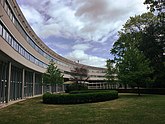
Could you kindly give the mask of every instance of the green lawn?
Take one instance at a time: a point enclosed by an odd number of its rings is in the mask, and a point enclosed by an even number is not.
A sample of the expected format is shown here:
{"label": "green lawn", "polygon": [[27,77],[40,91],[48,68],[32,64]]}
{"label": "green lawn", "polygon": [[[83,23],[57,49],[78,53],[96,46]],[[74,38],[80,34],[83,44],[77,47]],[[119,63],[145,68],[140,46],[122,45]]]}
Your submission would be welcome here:
{"label": "green lawn", "polygon": [[26,100],[12,105],[7,107],[0,110],[0,124],[165,124],[165,95],[144,95],[140,96],[140,97],[135,94],[119,94],[119,98],[115,100],[105,102],[93,103],[84,104],[70,105],[47,105],[42,103],[42,101],[41,97]]}

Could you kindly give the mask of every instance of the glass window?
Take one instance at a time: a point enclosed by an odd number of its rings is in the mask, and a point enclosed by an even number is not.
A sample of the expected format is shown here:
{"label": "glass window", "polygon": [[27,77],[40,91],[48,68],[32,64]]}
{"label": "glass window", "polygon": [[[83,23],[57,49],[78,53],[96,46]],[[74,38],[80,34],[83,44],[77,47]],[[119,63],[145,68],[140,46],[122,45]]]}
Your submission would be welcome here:
{"label": "glass window", "polygon": [[38,51],[39,51],[38,45],[37,47],[35,44],[35,50]]}
{"label": "glass window", "polygon": [[47,54],[44,52],[43,56],[44,55],[45,58]]}
{"label": "glass window", "polygon": [[25,55],[25,51],[22,47],[21,53],[24,57]]}
{"label": "glass window", "polygon": [[15,22],[15,18],[13,16],[12,21],[14,24]]}
{"label": "glass window", "polygon": [[39,60],[35,59],[35,64],[38,65],[38,61]]}
{"label": "glass window", "polygon": [[21,46],[19,46],[19,51],[18,51],[21,55]]}
{"label": "glass window", "polygon": [[5,40],[8,42],[8,37],[9,35],[7,31],[6,34]]}
{"label": "glass window", "polygon": [[29,54],[26,50],[25,52],[25,56],[29,61]]}
{"label": "glass window", "polygon": [[18,51],[18,44],[19,43],[15,42],[15,50]]}
{"label": "glass window", "polygon": [[10,9],[8,7],[7,12],[7,13],[10,17]]}
{"label": "glass window", "polygon": [[11,39],[12,39],[10,35],[9,36],[8,41],[11,46]]}
{"label": "glass window", "polygon": [[14,48],[15,41],[16,40],[12,39],[12,44],[10,45]]}
{"label": "glass window", "polygon": [[34,49],[35,47],[35,43],[34,45],[33,41],[31,41],[31,44]]}
{"label": "glass window", "polygon": [[13,20],[13,16],[11,12],[10,13],[10,19]]}
{"label": "glass window", "polygon": [[4,6],[6,13],[8,8],[8,7],[6,1]]}
{"label": "glass window", "polygon": [[5,39],[6,30],[3,28],[3,38]]}
{"label": "glass window", "polygon": [[39,66],[42,67],[43,67],[43,65],[41,61],[39,61]]}
{"label": "glass window", "polygon": [[31,54],[30,57],[30,61],[34,63],[34,58]]}
{"label": "glass window", "polygon": [[2,35],[2,25],[0,25],[0,35]]}

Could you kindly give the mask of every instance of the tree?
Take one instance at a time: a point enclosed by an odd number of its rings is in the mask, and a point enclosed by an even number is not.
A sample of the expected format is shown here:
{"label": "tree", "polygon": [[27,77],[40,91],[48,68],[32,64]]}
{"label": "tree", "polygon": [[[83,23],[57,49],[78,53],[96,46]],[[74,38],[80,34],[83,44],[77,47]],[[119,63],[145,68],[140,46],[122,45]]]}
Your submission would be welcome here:
{"label": "tree", "polygon": [[165,28],[164,21],[159,21],[159,17],[152,14],[151,12],[143,14],[140,16],[131,17],[126,23],[123,28],[121,32],[119,32],[119,38],[114,44],[112,50],[111,48],[111,53],[115,56],[115,60],[116,62],[120,62],[125,52],[132,44],[133,43],[136,48],[144,54],[146,58],[150,60],[150,68],[151,66],[154,70],[152,77],[155,81],[154,86],[157,87],[165,87],[164,78],[165,80],[165,72],[162,70],[165,70],[165,64],[164,66],[165,60],[165,56],[163,55],[165,52]]}
{"label": "tree", "polygon": [[165,0],[145,0],[144,4],[145,4],[149,5],[147,7],[148,10],[149,8],[151,12],[154,12],[155,10],[160,11],[164,9],[165,9]]}
{"label": "tree", "polygon": [[77,85],[78,83],[83,81],[83,82],[88,80],[89,78],[88,74],[88,70],[83,66],[81,67],[76,67],[72,69],[74,70],[71,70],[71,80],[73,80]]}
{"label": "tree", "polygon": [[111,86],[111,88],[116,88],[115,84],[116,86],[116,82],[117,78],[116,79],[117,75],[117,69],[116,69],[114,61],[109,59],[109,60],[106,61],[106,66],[107,68],[105,76],[107,80],[108,84],[108,89],[110,84]]}
{"label": "tree", "polygon": [[143,36],[143,41],[145,41],[146,42],[141,42],[139,49],[143,51],[144,55],[151,61],[150,66],[152,66],[154,70],[153,77],[155,79],[155,83],[154,86],[157,87],[165,87],[164,78],[165,80],[165,64],[164,66],[165,58],[164,54],[165,52],[165,25],[161,24],[163,23],[159,21],[157,21],[153,23],[143,32],[142,38]]}
{"label": "tree", "polygon": [[57,67],[56,65],[55,67],[55,63],[51,60],[48,66],[47,70],[43,75],[43,83],[47,85],[64,84],[63,83],[64,81],[63,76],[60,71]]}
{"label": "tree", "polygon": [[67,86],[66,88],[66,92],[69,92],[75,90],[87,90],[88,88],[88,87],[85,83],[89,78],[88,74],[88,70],[83,66],[79,67],[74,67],[71,71],[70,76],[71,74],[71,78],[70,81],[71,79],[74,83]]}
{"label": "tree", "polygon": [[[115,60],[120,59],[120,57],[122,57],[127,47],[130,47],[130,43],[135,43],[133,44],[137,46],[135,47],[139,47],[140,41],[142,45],[143,40],[142,38],[142,34],[145,29],[145,28],[149,27],[150,23],[155,20],[156,20],[156,18],[150,11],[149,13],[145,13],[140,16],[140,15],[134,17],[130,17],[129,21],[128,19],[127,21],[123,27],[123,28],[119,33],[119,38],[114,44],[112,49],[111,50],[111,55],[112,53],[115,57]],[[146,42],[145,40],[144,42]]]}
{"label": "tree", "polygon": [[126,84],[128,84],[133,87],[138,87],[138,93],[140,96],[140,92],[139,87],[144,85],[146,83],[150,81],[151,81],[150,76],[150,75],[152,72],[152,68],[150,68],[149,64],[149,60],[144,56],[142,52],[141,52],[133,45],[130,46],[125,52],[123,57],[121,61],[118,65],[119,69],[118,77],[120,81]]}

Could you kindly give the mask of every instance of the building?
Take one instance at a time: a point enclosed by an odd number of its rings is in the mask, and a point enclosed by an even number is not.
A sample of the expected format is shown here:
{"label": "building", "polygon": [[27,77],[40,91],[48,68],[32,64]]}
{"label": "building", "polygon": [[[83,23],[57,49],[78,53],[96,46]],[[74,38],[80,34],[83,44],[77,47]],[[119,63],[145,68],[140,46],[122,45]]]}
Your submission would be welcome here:
{"label": "building", "polygon": [[[64,75],[65,82],[70,79],[71,69],[82,66],[86,67],[89,71],[89,76],[90,76],[88,84],[89,88],[105,88],[106,86],[104,82],[105,68],[99,68],[80,64],[73,61],[67,59],[59,55],[46,46],[42,40],[37,36],[30,26],[26,20],[17,3],[16,0],[0,0],[0,103],[10,102],[11,101],[25,98],[43,94],[43,92],[47,91],[45,87],[41,85],[42,81],[42,74],[45,72],[50,60],[54,60],[58,67]],[[55,93],[58,90],[63,90],[61,86],[57,86],[52,89]]]}

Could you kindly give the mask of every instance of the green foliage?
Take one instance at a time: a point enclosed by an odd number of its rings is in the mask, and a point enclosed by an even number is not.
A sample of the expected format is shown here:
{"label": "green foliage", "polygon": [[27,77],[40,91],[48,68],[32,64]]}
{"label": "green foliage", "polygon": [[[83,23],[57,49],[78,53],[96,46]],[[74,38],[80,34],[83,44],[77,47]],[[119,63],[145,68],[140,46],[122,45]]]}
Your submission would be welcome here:
{"label": "green foliage", "polygon": [[142,84],[147,82],[150,81],[149,75],[152,73],[152,69],[149,66],[149,60],[144,56],[142,52],[141,52],[136,48],[132,46],[133,47],[128,48],[123,57],[121,61],[118,66],[119,66],[119,70],[118,77],[121,81],[121,82],[129,84],[134,87],[137,86],[137,87],[142,86]]}
{"label": "green foliage", "polygon": [[[119,65],[120,65],[124,59],[131,57],[132,55],[128,52],[136,52],[133,50],[134,48],[139,51],[138,54],[144,54],[141,56],[144,56],[147,60],[149,64],[148,66],[153,69],[150,69],[153,71],[152,75],[148,76],[151,78],[146,78],[150,80],[152,83],[154,80],[154,86],[159,87],[165,87],[164,78],[165,80],[165,72],[162,70],[165,70],[165,66],[164,64],[165,60],[165,56],[162,54],[165,53],[165,45],[164,47],[165,39],[165,28],[164,21],[160,21],[160,17],[158,16],[154,16],[150,11],[149,13],[145,13],[139,16],[131,17],[126,23],[123,27],[122,31],[120,32],[119,33],[119,38],[114,44],[112,50],[111,48],[111,53],[115,56],[114,59],[118,66]],[[134,58],[132,57],[132,63]],[[133,47],[132,51],[130,48],[132,48]],[[129,53],[130,55],[127,54]]]}
{"label": "green foliage", "polygon": [[157,19],[156,18],[153,14],[149,12],[150,13],[145,13],[140,16],[139,14],[139,16],[131,17],[130,18],[123,27],[123,28],[119,33],[119,38],[114,44],[112,50],[111,48],[111,53],[115,56],[115,60],[119,61],[122,56],[123,56],[126,49],[127,48],[131,46],[133,43],[135,46],[135,47],[139,48],[140,44],[141,44],[142,46],[143,42],[149,42],[142,39],[144,38],[142,36],[144,31],[145,33],[145,29],[151,25],[149,24],[153,22]]}
{"label": "green foliage", "polygon": [[116,91],[103,91],[101,92],[88,93],[76,94],[53,94],[47,93],[43,95],[43,103],[50,104],[77,104],[84,103],[95,102],[99,102],[103,101],[112,100],[118,98],[118,92]]}
{"label": "green foliage", "polygon": [[107,80],[107,81],[111,86],[112,89],[112,85],[113,87],[117,82],[117,70],[115,64],[113,60],[107,60],[106,62],[106,66],[107,68],[105,76]]}
{"label": "green foliage", "polygon": [[84,90],[72,91],[68,93],[71,94],[77,94],[84,93],[88,93],[101,92],[107,92],[111,90],[104,90],[100,89],[102,90]]}
{"label": "green foliage", "polygon": [[43,74],[43,83],[46,84],[52,85],[55,84],[63,84],[64,80],[63,81],[63,76],[60,71],[57,67],[56,65],[55,67],[55,63],[52,61],[50,61],[50,63],[47,69],[46,73]]}
{"label": "green foliage", "polygon": [[163,55],[165,52],[165,23],[163,21],[159,21],[159,17],[157,17],[158,19],[158,21],[156,21],[150,24],[150,26],[146,28],[147,29],[143,32],[142,39],[143,37],[143,42],[140,43],[139,48],[139,49],[143,51],[144,55],[149,59],[151,63],[150,64],[154,70],[153,76],[155,80],[155,82],[154,86],[157,87],[165,87],[164,78],[165,80],[165,64],[164,66],[165,59],[165,55]]}
{"label": "green foliage", "polygon": [[[165,88],[143,88],[139,89],[141,94],[156,94],[165,95]],[[132,89],[134,88],[130,89],[117,89],[118,93],[137,93],[138,91],[138,89]]]}
{"label": "green foliage", "polygon": [[149,8],[151,12],[154,12],[155,10],[160,11],[164,9],[165,5],[165,0],[145,0],[144,4],[145,4],[149,5],[147,7],[148,10]]}
{"label": "green foliage", "polygon": [[143,40],[143,33],[145,30],[145,28],[149,27],[151,22],[149,21],[154,20],[155,20],[154,15],[151,13],[146,13],[140,16],[131,17],[126,23],[123,27],[122,32],[119,32],[119,38],[114,44],[113,49],[112,47],[111,52],[115,57],[115,59],[114,59],[117,64],[118,70],[119,70],[118,75],[119,80],[124,84],[128,84],[133,87],[138,87],[138,88],[143,85],[142,84],[152,81],[150,77],[150,75],[153,71],[150,65],[150,61],[149,59],[145,57],[144,52],[143,50],[140,50],[140,45],[142,45],[144,41]]}
{"label": "green foliage", "polygon": [[87,90],[89,88],[84,84],[82,84],[78,83],[80,84],[76,83],[75,84],[71,84],[66,86],[66,91],[65,92],[69,93],[69,92],[77,90]]}

